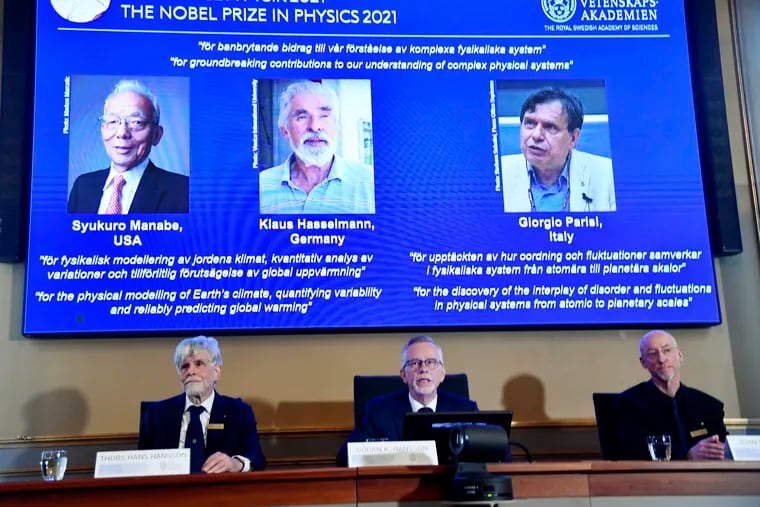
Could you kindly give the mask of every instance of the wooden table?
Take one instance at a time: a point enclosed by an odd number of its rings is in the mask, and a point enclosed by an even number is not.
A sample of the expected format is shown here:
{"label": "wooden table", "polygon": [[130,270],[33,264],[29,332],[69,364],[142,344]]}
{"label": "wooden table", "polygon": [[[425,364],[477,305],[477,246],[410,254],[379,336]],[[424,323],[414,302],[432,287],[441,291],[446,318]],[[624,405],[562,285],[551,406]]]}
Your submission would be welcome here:
{"label": "wooden table", "polygon": [[[201,475],[108,479],[68,478],[56,483],[46,483],[41,480],[0,484],[0,505],[102,507],[197,506],[243,507],[284,506],[353,506],[372,507],[445,503],[447,486],[452,469],[442,467],[374,467],[359,469],[321,468],[214,475]],[[638,507],[671,506],[700,507],[705,506],[760,507],[760,464],[727,462],[716,463],[700,462],[593,462],[503,464],[489,465],[489,472],[512,476],[515,500],[508,505],[546,507]]]}

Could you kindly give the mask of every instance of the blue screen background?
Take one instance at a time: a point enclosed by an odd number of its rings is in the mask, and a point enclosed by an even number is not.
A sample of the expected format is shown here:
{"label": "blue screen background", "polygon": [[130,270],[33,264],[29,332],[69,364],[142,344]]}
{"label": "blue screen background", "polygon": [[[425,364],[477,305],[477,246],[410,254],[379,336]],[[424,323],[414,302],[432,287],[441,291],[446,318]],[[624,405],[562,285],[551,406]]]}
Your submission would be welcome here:
{"label": "blue screen background", "polygon": [[[357,8],[354,2],[334,0],[308,4],[168,1],[112,5],[100,18],[85,24],[61,19],[46,0],[38,2],[31,204],[24,332],[29,335],[139,335],[190,331],[269,332],[280,330],[415,328],[717,324],[720,320],[699,163],[682,3],[661,2],[643,9],[611,9],[623,16],[657,15],[655,20],[600,21],[598,10],[581,5],[567,22],[555,23],[541,10],[542,1],[406,2],[383,0]],[[261,136],[278,134],[273,126],[261,124],[276,102],[276,96],[259,97],[262,82],[293,79],[368,80],[371,125],[345,127],[354,138],[370,131],[377,211],[372,215],[260,216],[258,199],[258,151],[273,149]],[[612,158],[617,211],[605,213],[505,213],[498,157],[519,152],[517,114],[526,93],[549,84],[572,88],[580,83],[587,113],[607,119],[584,125],[580,149]],[[158,94],[167,133],[150,156],[158,165],[190,176],[190,213],[179,215],[68,215],[67,196],[76,175],[108,166],[95,120],[110,86],[124,77],[145,80]],[[224,8],[263,8],[267,21],[223,20]],[[304,224],[335,219],[370,224],[367,230],[307,229]],[[645,261],[591,261],[589,252],[643,252]],[[203,49],[221,43],[279,45],[279,51],[225,51]],[[243,276],[179,276],[184,256],[190,269],[242,270]],[[182,13],[205,7],[203,20],[161,18],[161,7],[179,8]],[[134,220],[176,223],[180,231],[132,231]],[[299,245],[293,236],[343,236],[342,245]],[[532,54],[457,54],[461,47],[499,47]],[[421,70],[366,69],[376,63],[419,62]],[[134,276],[132,268],[171,269],[177,278]],[[323,255],[319,261],[277,263],[275,255]],[[651,308],[615,308],[614,299],[651,300]],[[350,43],[356,47],[391,46],[393,53],[346,52]],[[413,52],[414,48],[452,46],[456,55]],[[527,70],[488,70],[498,62],[524,64]],[[567,218],[593,218],[598,226],[566,225]],[[535,253],[561,255],[562,262],[532,261]],[[119,223],[126,229],[81,232],[82,222],[105,230]],[[289,275],[262,276],[266,268],[294,269]],[[658,284],[678,288],[676,293],[648,294]],[[573,265],[572,273],[548,274],[548,267]],[[131,259],[124,273],[112,263],[114,256]],[[562,224],[547,228],[530,220],[551,218]],[[103,271],[102,280],[81,279],[82,272]],[[598,287],[624,287],[626,294],[600,293]],[[330,298],[309,296],[302,289],[330,291]],[[573,240],[551,240],[551,233],[573,233]],[[649,274],[623,269],[632,264],[647,265]],[[249,297],[240,290],[267,290],[268,296]],[[241,254],[265,259],[259,263],[235,260]],[[272,229],[267,219],[290,225],[292,229]],[[283,52],[293,42],[312,50]],[[569,301],[576,305],[589,300],[591,308],[561,307]],[[331,22],[327,19],[366,19],[367,23]],[[139,245],[124,245],[124,236],[139,237]],[[537,287],[555,288],[557,295],[544,296]],[[669,252],[667,260],[655,259],[648,252]],[[591,273],[594,263],[615,273]],[[531,274],[529,265],[542,266],[543,273]],[[80,260],[64,268],[64,256]],[[139,294],[139,300],[125,301],[127,293]],[[326,254],[345,255],[327,263]],[[524,307],[495,310],[515,303]],[[437,264],[431,258],[449,254]]]}

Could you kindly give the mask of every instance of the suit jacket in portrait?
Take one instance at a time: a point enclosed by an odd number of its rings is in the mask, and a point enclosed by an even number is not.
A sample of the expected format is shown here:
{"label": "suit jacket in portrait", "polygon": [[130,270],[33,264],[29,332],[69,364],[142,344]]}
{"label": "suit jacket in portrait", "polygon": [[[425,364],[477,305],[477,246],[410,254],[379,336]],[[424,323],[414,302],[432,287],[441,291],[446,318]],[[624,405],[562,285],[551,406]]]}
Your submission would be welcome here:
{"label": "suit jacket in portrait", "polygon": [[[339,466],[346,466],[348,461],[347,456],[347,442],[362,442],[368,439],[385,439],[393,441],[403,440],[404,415],[413,411],[409,399],[409,391],[399,391],[371,399],[367,404],[365,412],[361,422],[352,432],[337,455],[337,462]],[[478,407],[475,401],[439,390],[437,394],[436,412],[478,411]]]}
{"label": "suit jacket in portrait", "polygon": [[[189,180],[187,176],[161,169],[149,162],[142,176],[128,213],[189,213]],[[68,205],[68,213],[98,213],[104,185],[110,169],[105,169],[83,174],[76,178],[69,196]]]}
{"label": "suit jacket in portrait", "polygon": [[[265,459],[260,445],[255,417],[252,408],[240,398],[233,398],[216,393],[207,430],[206,443],[206,458],[216,452],[220,451],[230,456],[239,455],[247,457],[250,461],[252,470],[260,470],[265,468]],[[138,442],[138,449],[161,449],[178,448],[181,425],[185,407],[186,396],[184,393],[174,397],[151,403],[141,418]]]}
{"label": "suit jacket in portrait", "polygon": [[[569,211],[574,212],[616,211],[616,202],[611,159],[573,149],[569,169],[569,188],[570,192]],[[530,187],[530,176],[528,172],[528,162],[521,152],[520,154],[501,156],[501,164],[504,204],[506,212],[531,212],[531,202],[528,194]]]}
{"label": "suit jacket in portrait", "polygon": [[671,436],[672,446],[672,459],[686,459],[688,450],[695,445],[698,441],[716,434],[723,442],[727,433],[724,421],[724,407],[721,401],[701,391],[687,386],[681,383],[675,398],[671,398],[656,387],[651,380],[633,386],[619,395],[620,409],[617,439],[619,459],[628,460],[650,460],[646,436],[667,434]]}

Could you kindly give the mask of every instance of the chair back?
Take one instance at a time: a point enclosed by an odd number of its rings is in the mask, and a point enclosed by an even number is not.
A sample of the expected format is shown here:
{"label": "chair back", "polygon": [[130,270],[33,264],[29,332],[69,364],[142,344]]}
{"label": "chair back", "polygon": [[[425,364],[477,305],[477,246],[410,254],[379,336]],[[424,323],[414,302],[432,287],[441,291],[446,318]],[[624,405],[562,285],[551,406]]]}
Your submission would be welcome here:
{"label": "chair back", "polygon": [[620,454],[618,441],[619,435],[620,398],[618,393],[594,393],[592,395],[595,413],[598,436],[602,458],[606,460],[615,460],[620,459]]}
{"label": "chair back", "polygon": [[[401,379],[399,375],[374,375],[370,376],[356,375],[353,382],[355,426],[362,420],[367,402],[373,398],[398,391],[407,390],[407,386]],[[455,374],[447,374],[443,382],[439,387],[439,390],[469,398],[469,387],[466,373],[457,373]]]}
{"label": "chair back", "polygon": [[139,434],[138,435],[138,446],[146,433],[148,421],[147,422],[146,416],[148,409],[155,401],[141,401],[140,404]]}

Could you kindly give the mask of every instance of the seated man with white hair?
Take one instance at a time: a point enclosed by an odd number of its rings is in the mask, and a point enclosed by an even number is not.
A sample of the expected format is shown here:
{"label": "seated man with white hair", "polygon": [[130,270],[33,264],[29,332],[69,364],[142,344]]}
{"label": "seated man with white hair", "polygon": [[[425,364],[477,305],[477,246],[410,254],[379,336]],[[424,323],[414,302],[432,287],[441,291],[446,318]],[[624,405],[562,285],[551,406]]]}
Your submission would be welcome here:
{"label": "seated man with white hair", "polygon": [[211,337],[199,336],[183,340],[176,347],[174,361],[184,393],[151,404],[141,419],[138,449],[191,448],[191,472],[219,473],[224,472],[236,472],[265,469],[265,460],[258,437],[256,420],[252,408],[240,398],[233,398],[219,394],[214,390],[222,370],[222,356],[217,340]]}

